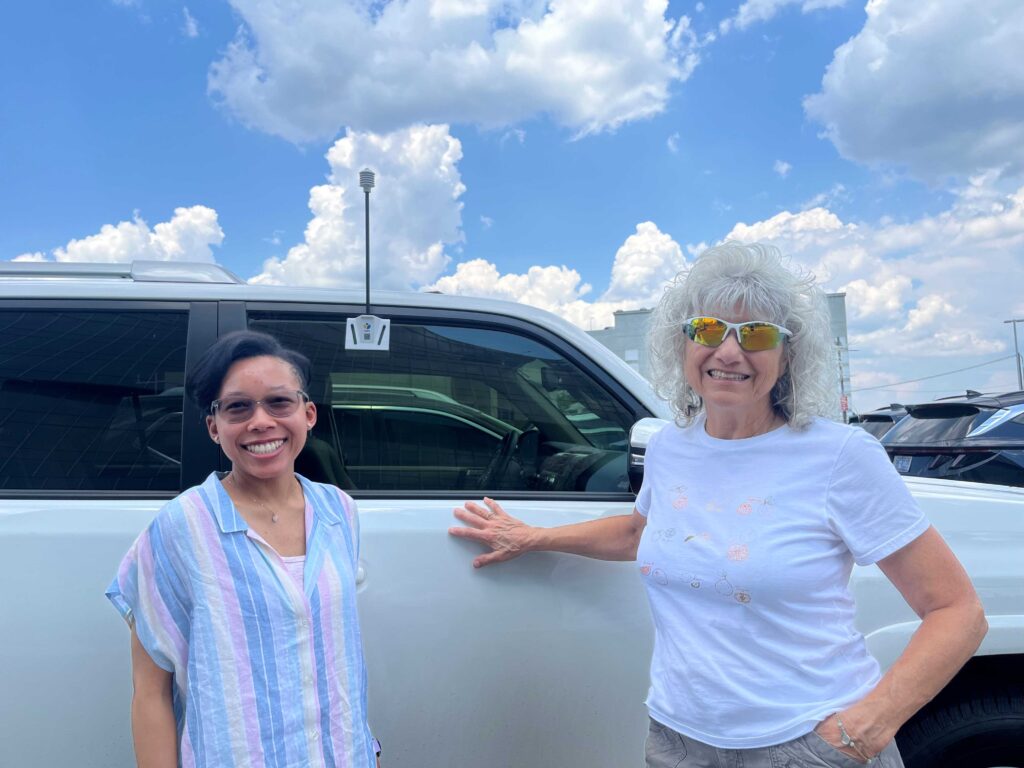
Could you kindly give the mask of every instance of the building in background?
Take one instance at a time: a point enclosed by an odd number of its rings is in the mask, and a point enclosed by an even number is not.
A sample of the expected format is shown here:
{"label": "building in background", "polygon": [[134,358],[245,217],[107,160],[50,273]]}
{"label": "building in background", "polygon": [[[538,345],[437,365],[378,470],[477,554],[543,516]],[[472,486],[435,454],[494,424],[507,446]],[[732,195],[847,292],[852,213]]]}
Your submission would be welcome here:
{"label": "building in background", "polygon": [[[650,363],[646,340],[649,319],[652,311],[648,309],[622,310],[614,312],[613,326],[588,332],[646,378],[650,378]],[[837,394],[837,408],[842,414],[843,422],[847,421],[850,409],[850,370],[845,301],[845,293],[831,293],[826,295],[830,318],[830,334],[834,347],[834,362],[839,382]]]}
{"label": "building in background", "polygon": [[637,310],[621,310],[614,312],[613,325],[604,329],[587,331],[589,334],[601,342],[613,352],[646,378],[650,379],[650,363],[646,340],[649,319],[652,312],[651,308]]}

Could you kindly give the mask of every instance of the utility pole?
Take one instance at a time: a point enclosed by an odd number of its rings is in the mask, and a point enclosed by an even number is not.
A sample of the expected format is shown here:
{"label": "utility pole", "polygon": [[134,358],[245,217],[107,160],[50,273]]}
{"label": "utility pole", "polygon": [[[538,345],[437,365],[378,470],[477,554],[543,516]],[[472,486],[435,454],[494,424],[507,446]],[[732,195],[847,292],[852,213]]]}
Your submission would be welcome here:
{"label": "utility pole", "polygon": [[835,342],[837,359],[840,395],[840,406],[843,423],[848,423],[847,413],[848,411],[848,400],[845,388],[845,384],[844,369],[842,353],[843,348],[840,337],[836,337]]}
{"label": "utility pole", "polygon": [[370,315],[370,193],[375,184],[375,175],[370,169],[365,169],[359,173],[359,183],[365,194],[365,311],[366,315]]}
{"label": "utility pole", "polygon": [[1012,319],[1004,321],[1004,324],[1012,324],[1013,328],[1015,354],[1018,382],[1018,389],[1024,390],[1024,365],[1022,365],[1022,358],[1018,343],[1017,326],[1018,323],[1024,323],[1024,319]]}

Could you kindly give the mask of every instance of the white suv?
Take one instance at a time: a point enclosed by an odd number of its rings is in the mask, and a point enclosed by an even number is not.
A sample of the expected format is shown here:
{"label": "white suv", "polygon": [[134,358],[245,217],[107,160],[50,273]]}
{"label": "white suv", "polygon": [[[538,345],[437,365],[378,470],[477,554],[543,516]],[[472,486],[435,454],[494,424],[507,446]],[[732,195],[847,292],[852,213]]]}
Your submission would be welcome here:
{"label": "white suv", "polygon": [[[0,582],[5,585],[0,640],[0,766],[132,766],[128,718],[130,692],[128,632],[102,595],[122,555],[163,502],[224,465],[196,407],[182,396],[189,364],[221,334],[245,327],[269,332],[313,362],[310,392],[321,416],[297,469],[312,479],[337,483],[359,500],[362,529],[360,607],[370,679],[371,720],[389,768],[535,768],[622,768],[641,760],[651,622],[635,566],[553,554],[536,554],[494,570],[472,570],[473,545],[447,537],[452,507],[485,494],[499,497],[511,513],[533,524],[553,525],[630,512],[643,441],[629,442],[630,429],[639,419],[668,416],[665,406],[634,371],[581,330],[545,312],[519,305],[430,294],[375,294],[371,310],[392,321],[388,350],[345,349],[346,320],[366,312],[359,295],[250,285],[211,265],[137,263],[133,265],[3,264],[0,275]],[[1024,730],[1024,491],[909,479],[913,491],[971,573],[987,608],[991,630],[981,650],[943,695],[900,733],[908,768],[942,762],[964,766],[1019,765]],[[893,662],[915,627],[915,618],[878,570],[855,570],[861,629],[883,665]]]}

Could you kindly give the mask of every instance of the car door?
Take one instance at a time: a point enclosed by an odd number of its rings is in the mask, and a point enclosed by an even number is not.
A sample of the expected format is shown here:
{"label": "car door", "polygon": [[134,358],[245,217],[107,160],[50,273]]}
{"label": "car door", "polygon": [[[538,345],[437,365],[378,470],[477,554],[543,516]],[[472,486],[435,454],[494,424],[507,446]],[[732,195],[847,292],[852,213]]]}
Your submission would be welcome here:
{"label": "car door", "polygon": [[129,631],[103,595],[124,553],[162,504],[212,462],[199,415],[184,397],[183,384],[191,350],[202,350],[216,335],[216,306],[213,302],[8,299],[0,302],[0,579],[3,588],[0,658],[0,766],[69,765],[104,768],[134,765],[129,730]]}
{"label": "car door", "polygon": [[311,394],[320,414],[313,432],[317,456],[300,458],[301,470],[319,481],[339,477],[359,503],[362,536],[360,606],[369,672],[372,727],[384,745],[387,765],[397,768],[568,766],[615,768],[635,763],[642,751],[651,629],[635,563],[604,563],[567,555],[536,554],[477,572],[470,565],[478,546],[448,537],[453,507],[486,494],[500,500],[509,513],[535,525],[561,525],[633,510],[626,472],[627,433],[633,421],[650,413],[584,353],[551,332],[522,320],[479,313],[377,306],[377,313],[392,319],[387,351],[345,350],[345,317],[361,314],[359,308],[248,305],[248,327],[270,333],[312,360]]}

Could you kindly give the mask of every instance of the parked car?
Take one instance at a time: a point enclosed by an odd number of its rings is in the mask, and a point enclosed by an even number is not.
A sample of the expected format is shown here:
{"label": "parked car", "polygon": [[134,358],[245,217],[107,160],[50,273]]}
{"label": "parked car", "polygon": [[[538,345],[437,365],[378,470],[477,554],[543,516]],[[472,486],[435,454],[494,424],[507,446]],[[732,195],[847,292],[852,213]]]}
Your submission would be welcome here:
{"label": "parked car", "polygon": [[907,414],[906,408],[902,404],[895,403],[866,413],[854,415],[848,423],[861,428],[880,439],[898,422]]}
{"label": "parked car", "polygon": [[[549,553],[522,558],[493,571],[470,568],[475,545],[447,536],[453,506],[486,493],[499,497],[508,511],[532,524],[557,525],[631,511],[647,434],[669,413],[636,372],[581,330],[543,311],[516,304],[418,293],[375,294],[372,312],[391,321],[388,350],[345,349],[346,320],[364,313],[361,293],[248,285],[215,266],[136,262],[132,265],[0,263],[0,580],[4,589],[0,647],[0,766],[123,768],[133,765],[129,726],[130,677],[128,631],[102,595],[126,549],[166,500],[226,465],[195,406],[182,396],[188,365],[220,335],[243,327],[267,331],[310,357],[319,421],[299,471],[343,486],[359,501],[362,535],[360,610],[369,673],[371,724],[384,745],[387,768],[616,768],[637,763],[646,731],[645,697],[652,636],[647,604],[635,566]],[[912,477],[906,482],[972,575],[992,627],[982,647],[945,692],[900,732],[907,767],[1019,765],[1024,689],[1024,490]],[[917,625],[915,615],[876,567],[854,571],[859,628],[883,666],[893,663]]]}
{"label": "parked car", "polygon": [[882,441],[900,474],[1024,487],[1024,390],[996,395],[986,395],[976,392],[923,404],[906,406],[907,416],[884,435]]}

